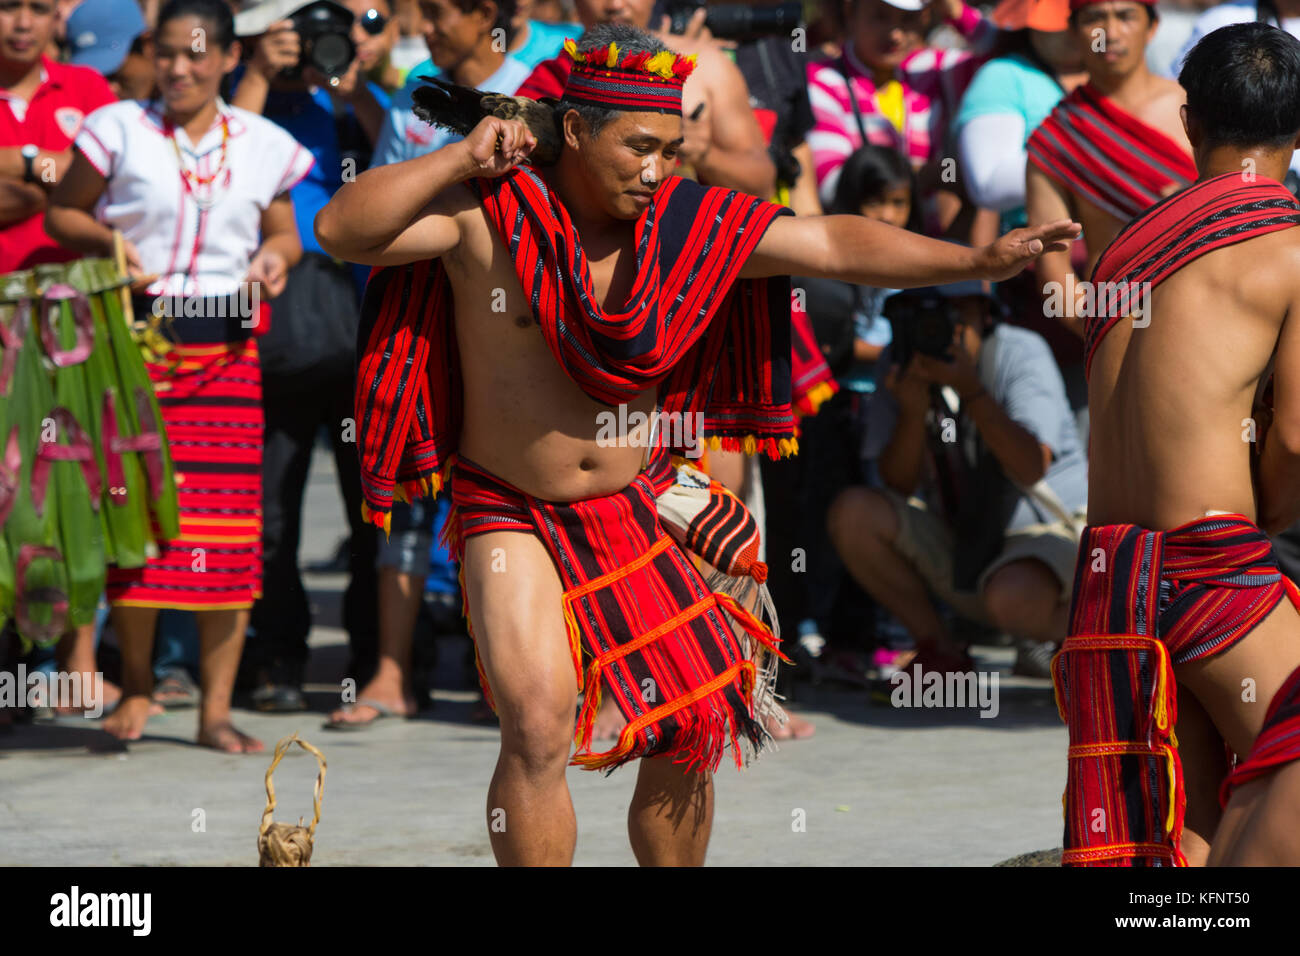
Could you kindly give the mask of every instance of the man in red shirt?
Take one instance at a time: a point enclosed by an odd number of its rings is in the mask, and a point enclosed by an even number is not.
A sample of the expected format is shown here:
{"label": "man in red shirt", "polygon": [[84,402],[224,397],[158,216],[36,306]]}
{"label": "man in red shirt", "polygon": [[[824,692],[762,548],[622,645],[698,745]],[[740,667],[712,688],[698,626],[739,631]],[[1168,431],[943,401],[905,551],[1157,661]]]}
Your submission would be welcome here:
{"label": "man in red shirt", "polygon": [[45,234],[43,226],[46,198],[71,162],[71,144],[88,113],[116,100],[106,80],[90,68],[60,64],[43,55],[55,35],[57,20],[54,0],[0,0],[0,275],[40,263],[69,261],[81,255],[61,248]]}

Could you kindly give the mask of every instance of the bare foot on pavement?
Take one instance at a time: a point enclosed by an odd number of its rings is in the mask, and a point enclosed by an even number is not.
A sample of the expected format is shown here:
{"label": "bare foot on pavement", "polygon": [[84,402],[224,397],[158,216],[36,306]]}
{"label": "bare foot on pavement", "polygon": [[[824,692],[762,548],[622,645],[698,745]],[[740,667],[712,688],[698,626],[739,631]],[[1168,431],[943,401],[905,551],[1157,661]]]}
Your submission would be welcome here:
{"label": "bare foot on pavement", "polygon": [[239,731],[228,721],[225,721],[201,726],[197,740],[200,745],[229,753],[259,753],[265,749],[261,741]]}

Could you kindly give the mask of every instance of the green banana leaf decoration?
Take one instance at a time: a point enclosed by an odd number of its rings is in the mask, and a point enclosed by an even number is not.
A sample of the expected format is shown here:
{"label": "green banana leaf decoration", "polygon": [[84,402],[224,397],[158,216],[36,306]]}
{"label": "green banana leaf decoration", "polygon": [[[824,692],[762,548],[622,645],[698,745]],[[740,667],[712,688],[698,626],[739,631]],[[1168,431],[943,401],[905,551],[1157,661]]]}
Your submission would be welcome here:
{"label": "green banana leaf decoration", "polygon": [[179,535],[179,514],[173,468],[153,387],[131,327],[125,279],[111,260],[88,259],[0,276],[0,528],[0,626],[11,617],[23,643],[50,644],[71,628],[91,622],[104,587],[107,563],[140,568],[157,549],[153,535],[171,539]]}
{"label": "green banana leaf decoration", "polygon": [[14,616],[17,630],[25,648],[33,641],[40,644],[54,643],[68,628],[68,578],[58,532],[60,498],[49,479],[50,461],[39,459],[38,450],[57,435],[57,422],[51,417],[55,396],[42,362],[40,346],[34,335],[27,335],[19,351],[13,391],[8,405],[10,432],[6,439],[6,456],[20,455],[18,483],[5,524],[5,534],[14,564]]}
{"label": "green banana leaf decoration", "polygon": [[179,536],[179,512],[174,469],[165,434],[160,408],[138,344],[127,326],[120,296],[106,294],[100,297],[120,383],[117,405],[125,413],[128,429],[119,441],[119,447],[132,450],[144,472],[149,495],[134,495],[146,502],[161,538],[169,540]]}
{"label": "green banana leaf decoration", "polygon": [[87,297],[66,284],[54,284],[46,289],[38,305],[37,320],[45,350],[54,367],[55,408],[53,415],[63,451],[44,450],[78,466],[58,465],[53,468],[59,502],[59,526],[62,548],[69,581],[69,625],[75,627],[91,623],[106,579],[106,554],[100,517],[101,471],[90,440],[82,425],[97,435],[98,423],[88,387],[88,362],[94,346],[93,326]]}

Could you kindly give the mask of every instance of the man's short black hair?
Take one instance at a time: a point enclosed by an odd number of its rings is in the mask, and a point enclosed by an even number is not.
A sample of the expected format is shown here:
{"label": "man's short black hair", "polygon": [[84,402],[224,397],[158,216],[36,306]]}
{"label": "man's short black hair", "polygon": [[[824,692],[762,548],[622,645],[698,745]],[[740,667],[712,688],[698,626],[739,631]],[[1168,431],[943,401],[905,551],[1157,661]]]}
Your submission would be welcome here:
{"label": "man's short black hair", "polygon": [[1190,51],[1179,74],[1179,82],[1187,92],[1187,111],[1197,122],[1208,146],[1281,148],[1294,142],[1300,132],[1300,42],[1288,33],[1266,23],[1252,22],[1223,27],[1204,36]]}

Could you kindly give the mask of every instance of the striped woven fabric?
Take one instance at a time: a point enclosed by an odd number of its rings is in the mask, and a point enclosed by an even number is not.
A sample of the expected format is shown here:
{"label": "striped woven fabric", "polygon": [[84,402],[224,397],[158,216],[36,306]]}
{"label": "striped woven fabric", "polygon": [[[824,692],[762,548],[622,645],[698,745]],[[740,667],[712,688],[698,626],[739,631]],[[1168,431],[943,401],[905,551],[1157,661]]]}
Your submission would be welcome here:
{"label": "striped woven fabric", "polygon": [[261,373],[254,341],[237,344],[175,345],[160,362],[146,364],[157,393],[175,469],[180,515],[180,537],[158,542],[161,553],[136,569],[108,568],[107,596],[112,603],[133,606],[203,610],[248,608],[261,593],[262,456],[264,422],[261,400]]}
{"label": "striped woven fabric", "polygon": [[[1100,255],[1091,280],[1097,288],[1134,289],[1148,283],[1151,290],[1180,269],[1209,251],[1300,224],[1300,202],[1280,183],[1262,177],[1246,183],[1240,173],[1230,172],[1194,184],[1189,188],[1168,197],[1123,228]],[[1085,333],[1086,359],[1085,372],[1089,372],[1094,352],[1107,332],[1131,311],[1126,309],[1097,310],[1100,314],[1087,319]]]}
{"label": "striped woven fabric", "polygon": [[[496,530],[537,534],[550,552],[564,587],[563,614],[579,688],[584,694],[572,763],[588,769],[611,769],[639,757],[670,755],[690,768],[716,770],[728,739],[738,767],[742,764],[741,737],[756,754],[767,737],[754,712],[755,654],[762,648],[778,651],[770,630],[727,595],[710,591],[689,557],[663,529],[656,511],[656,496],[672,485],[674,470],[662,448],[628,488],[607,496],[564,503],[548,502],[529,496],[461,457],[454,458],[451,488],[455,507],[445,537],[459,561],[467,538]],[[612,749],[598,754],[591,751],[594,721],[603,692],[611,695],[628,722]],[[748,655],[729,622],[738,625],[753,650]],[[491,690],[480,666],[484,692],[492,703]]]}
{"label": "striped woven fabric", "polygon": [[1284,764],[1300,759],[1300,668],[1296,668],[1276,693],[1270,703],[1263,726],[1248,756],[1236,766],[1222,784],[1220,795],[1221,805],[1225,807],[1236,788],[1275,770]]}
{"label": "striped woven fabric", "polygon": [[1179,849],[1185,804],[1181,766],[1173,733],[1177,720],[1177,691],[1172,665],[1222,652],[1246,635],[1287,595],[1300,607],[1300,592],[1279,572],[1267,536],[1243,515],[1204,517],[1165,532],[1150,531],[1131,525],[1096,526],[1085,529],[1077,561],[1068,638],[1052,664],[1058,707],[1070,737],[1065,807],[1064,865],[1185,866]]}
{"label": "striped woven fabric", "polygon": [[662,523],[680,545],[723,573],[732,576],[749,576],[759,583],[766,582],[768,570],[766,564],[758,560],[761,535],[757,522],[737,496],[706,473],[684,463],[677,468],[675,481],[658,496],[657,508]]}
{"label": "striped woven fabric", "polygon": [[[778,456],[795,452],[790,386],[789,278],[739,280],[738,273],[774,218],[790,210],[738,193],[670,176],[635,224],[638,274],[623,311],[609,314],[599,307],[586,260],[567,210],[530,167],[520,166],[501,178],[468,180],[508,249],[524,292],[549,348],[569,377],[594,399],[615,406],[657,386],[661,411],[675,416],[703,412],[704,433],[714,446]],[[460,385],[451,300],[442,266],[436,262],[373,270],[363,307],[357,399],[358,434],[365,502],[370,520],[384,527],[396,486],[407,497],[437,490],[459,436]]]}
{"label": "striped woven fabric", "polygon": [[796,294],[792,296],[791,315],[792,365],[792,400],[794,411],[801,416],[815,415],[822,403],[838,392],[839,386],[822,353],[800,295]]}
{"label": "striped woven fabric", "polygon": [[1063,98],[1030,137],[1027,147],[1029,162],[1050,177],[1124,223],[1158,201],[1170,186],[1186,186],[1198,176],[1191,156],[1182,145],[1120,108],[1090,84],[1084,84]]}

